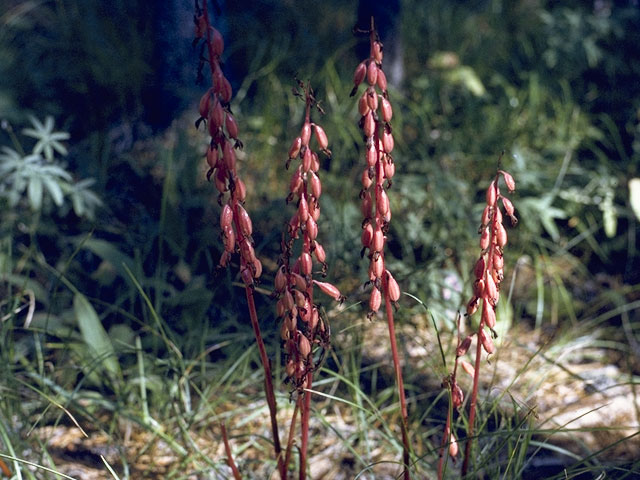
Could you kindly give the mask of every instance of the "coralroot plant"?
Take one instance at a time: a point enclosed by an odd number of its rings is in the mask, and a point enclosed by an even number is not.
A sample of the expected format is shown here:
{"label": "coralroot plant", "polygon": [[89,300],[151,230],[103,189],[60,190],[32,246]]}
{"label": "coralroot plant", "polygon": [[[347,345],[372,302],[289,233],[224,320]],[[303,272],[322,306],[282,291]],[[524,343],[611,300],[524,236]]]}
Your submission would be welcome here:
{"label": "coralroot plant", "polygon": [[[510,218],[512,225],[517,223],[512,202],[500,192],[499,181],[501,176],[509,192],[515,191],[515,182],[511,174],[499,169],[496,176],[486,191],[486,205],[483,211],[480,229],[479,228],[481,254],[474,267],[473,295],[466,307],[466,314],[470,317],[480,309],[481,313],[477,331],[458,342],[454,370],[446,382],[451,392],[452,406],[458,409],[463,403],[463,394],[455,379],[459,361],[463,369],[473,377],[473,385],[471,394],[466,446],[462,468],[462,475],[467,475],[471,454],[478,392],[479,376],[483,349],[489,355],[494,353],[495,347],[493,340],[497,335],[494,329],[496,322],[496,307],[499,299],[501,283],[504,277],[504,248],[507,243],[507,233],[503,223],[503,213]],[[458,451],[456,439],[451,429],[451,409],[450,407],[442,443],[438,473],[438,477],[442,479],[442,470],[445,444],[449,443],[449,455],[454,458]],[[474,336],[476,340],[475,365],[459,359],[468,352]]]}
{"label": "coralroot plant", "polygon": [[[277,304],[277,316],[282,319],[281,334],[286,355],[286,373],[297,394],[296,412],[301,411],[301,431],[299,476],[301,480],[306,478],[306,471],[311,391],[314,371],[320,366],[314,363],[314,345],[325,352],[328,347],[330,332],[327,324],[314,300],[314,286],[319,287],[321,291],[341,303],[344,299],[337,287],[327,282],[318,281],[312,277],[319,272],[324,278],[327,268],[325,250],[317,240],[320,211],[319,199],[323,190],[318,172],[320,165],[318,153],[312,149],[311,140],[315,136],[315,144],[323,154],[330,156],[327,135],[321,126],[310,121],[311,108],[315,106],[323,113],[314,97],[311,86],[299,83],[305,94],[296,91],[297,95],[304,98],[306,105],[304,122],[299,136],[295,138],[290,148],[287,169],[293,160],[298,159],[300,163],[296,166],[290,182],[287,204],[295,200],[297,208],[288,224],[287,231],[283,236],[281,264],[275,278],[275,293],[279,298]],[[287,467],[292,444],[290,440],[284,462]],[[294,245],[300,243],[300,253],[294,255]],[[295,429],[295,412],[291,424],[291,433]],[[295,256],[295,260],[291,266],[290,260]]]}
{"label": "coralroot plant", "polygon": [[372,287],[369,299],[369,318],[373,317],[380,308],[384,297],[392,355],[401,410],[402,422],[401,426],[403,446],[404,479],[410,478],[409,470],[410,454],[407,426],[407,409],[401,367],[397,348],[392,303],[396,303],[400,296],[400,290],[397,282],[385,266],[384,247],[391,217],[390,201],[386,191],[391,185],[395,170],[394,160],[391,154],[394,148],[394,140],[390,123],[393,113],[387,89],[387,80],[382,67],[383,47],[377,36],[372,17],[371,27],[368,32],[370,41],[370,56],[358,65],[354,74],[354,87],[350,95],[356,95],[359,85],[366,81],[368,85],[358,101],[358,107],[361,117],[360,124],[366,144],[366,165],[361,175],[362,189],[360,193],[362,213],[364,218],[362,225],[362,256],[366,253],[369,259],[369,282]]}
{"label": "coralroot plant", "polygon": [[206,0],[200,5],[196,0],[195,26],[196,34],[195,44],[201,43],[199,78],[202,78],[202,69],[205,64],[209,65],[212,85],[202,97],[199,103],[199,111],[200,117],[196,124],[205,123],[211,138],[206,155],[206,160],[209,167],[207,178],[213,178],[215,186],[219,192],[218,201],[222,208],[220,223],[224,245],[224,251],[220,259],[220,267],[226,267],[234,254],[239,252],[240,264],[240,274],[244,283],[250,317],[264,371],[265,381],[265,393],[270,413],[275,455],[281,477],[285,479],[286,475],[279,437],[277,419],[277,408],[270,365],[260,330],[254,299],[255,281],[261,276],[262,268],[260,260],[256,257],[252,235],[252,220],[242,205],[245,201],[246,187],[237,174],[235,149],[243,147],[238,138],[238,126],[230,108],[232,93],[231,85],[221,70],[220,59],[224,49],[223,37],[210,23]]}

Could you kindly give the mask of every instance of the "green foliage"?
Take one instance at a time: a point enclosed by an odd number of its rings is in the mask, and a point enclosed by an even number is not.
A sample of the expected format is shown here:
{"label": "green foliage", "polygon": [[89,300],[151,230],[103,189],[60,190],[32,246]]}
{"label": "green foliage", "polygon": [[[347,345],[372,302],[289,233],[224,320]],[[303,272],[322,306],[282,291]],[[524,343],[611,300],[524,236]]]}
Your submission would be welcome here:
{"label": "green foliage", "polygon": [[[186,466],[224,478],[225,462],[202,447],[200,434],[219,421],[228,422],[244,471],[265,471],[274,466],[252,459],[269,456],[257,419],[266,413],[259,391],[261,380],[234,264],[226,272],[214,269],[221,252],[216,198],[201,169],[205,135],[193,130],[194,111],[185,112],[167,131],[120,151],[106,141],[112,123],[149,105],[148,88],[159,75],[150,63],[153,53],[152,14],[141,2],[111,2],[111,6],[65,0],[60,2],[12,2],[0,30],[0,112],[15,124],[31,118],[20,139],[9,127],[0,151],[0,269],[3,294],[0,354],[4,392],[0,397],[2,442],[12,457],[27,457],[33,446],[21,435],[25,428],[70,421],[65,410],[119,440],[119,421],[163,440],[177,460],[168,476],[184,478]],[[609,14],[575,2],[429,2],[404,0],[400,21],[405,80],[391,89],[397,173],[390,191],[393,213],[387,261],[403,291],[399,316],[402,323],[437,327],[448,361],[455,314],[470,294],[472,265],[478,252],[476,232],[485,188],[503,150],[502,165],[515,177],[518,188],[513,198],[520,224],[509,235],[505,285],[498,315],[500,338],[511,338],[518,324],[559,331],[549,344],[561,355],[563,325],[575,329],[585,317],[615,324],[605,332],[631,366],[640,325],[623,315],[634,309],[636,270],[640,257],[635,244],[639,206],[640,128],[637,95],[632,92],[639,67],[624,57],[636,38],[633,9],[613,7]],[[304,106],[290,94],[295,75],[311,82],[327,113],[318,119],[327,132],[334,157],[322,163],[323,198],[319,240],[325,247],[332,277],[349,297],[346,311],[331,320],[338,339],[316,387],[318,429],[350,454],[362,478],[401,451],[384,359],[371,361],[363,333],[369,326],[358,303],[367,268],[359,253],[360,220],[358,190],[362,156],[356,101],[349,98],[357,42],[351,34],[355,5],[333,0],[302,8],[290,2],[224,2],[225,65],[235,73],[233,107],[245,147],[237,159],[249,192],[246,207],[253,217],[257,253],[266,268],[256,297],[277,380],[282,378],[277,328],[268,294],[279,251],[280,230],[292,212],[283,202],[289,179],[284,169],[291,132],[301,121]],[[506,394],[482,398],[478,467],[491,477],[519,478],[538,451],[553,452],[552,431],[535,429],[529,408]],[[408,368],[412,436],[419,439],[416,475],[433,476],[443,417],[442,390],[419,391],[424,371],[440,380],[447,371],[435,354]],[[570,474],[597,468],[598,461],[579,457]],[[124,455],[121,464],[111,464],[123,478],[135,478]],[[87,137],[58,132],[50,115],[69,119],[63,128]],[[80,179],[69,165],[79,165],[97,179]],[[280,387],[279,407],[288,412],[287,386]],[[462,414],[454,428],[464,432],[466,419]],[[347,418],[348,430],[337,427],[340,417]],[[47,478],[41,471],[26,478]]]}
{"label": "green foliage", "polygon": [[33,128],[26,128],[21,131],[24,135],[37,140],[29,154],[25,153],[22,146],[7,123],[5,127],[13,141],[15,149],[5,145],[1,147],[0,158],[0,198],[4,198],[12,208],[16,207],[22,202],[26,202],[34,212],[50,213],[54,204],[58,211],[63,216],[68,210],[68,204],[65,200],[70,198],[72,208],[77,216],[95,219],[95,210],[103,204],[100,198],[89,187],[95,182],[91,179],[74,182],[73,177],[56,155],[67,156],[67,148],[60,142],[69,138],[69,134],[65,132],[54,132],[54,119],[48,116],[43,124],[34,117],[30,118]]}

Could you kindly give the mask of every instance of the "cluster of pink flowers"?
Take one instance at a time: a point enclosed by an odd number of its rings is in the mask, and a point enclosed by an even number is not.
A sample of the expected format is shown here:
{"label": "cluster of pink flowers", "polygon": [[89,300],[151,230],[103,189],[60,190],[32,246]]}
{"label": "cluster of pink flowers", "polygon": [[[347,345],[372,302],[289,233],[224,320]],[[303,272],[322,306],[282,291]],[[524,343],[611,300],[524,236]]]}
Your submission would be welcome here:
{"label": "cluster of pink flowers", "polygon": [[[318,172],[320,165],[318,154],[309,144],[314,137],[318,150],[329,156],[328,139],[324,129],[319,125],[310,121],[310,111],[315,102],[311,88],[307,85],[305,89],[306,113],[300,135],[295,138],[289,150],[287,169],[293,160],[298,159],[299,163],[294,170],[290,183],[287,203],[294,201],[298,207],[288,223],[287,234],[282,246],[283,251],[281,263],[275,278],[275,293],[279,298],[276,305],[278,318],[282,318],[281,334],[287,356],[286,371],[289,378],[297,388],[307,386],[305,382],[306,374],[313,370],[312,354],[312,343],[328,343],[328,332],[313,300],[314,286],[318,286],[323,292],[339,302],[344,300],[337,287],[327,282],[323,282],[313,279],[314,269],[314,261],[320,268],[321,275],[325,277],[327,267],[325,250],[318,241],[318,221],[320,213],[319,199],[322,192],[322,187]],[[301,239],[301,250],[291,267],[290,263],[295,240]]]}
{"label": "cluster of pink flowers", "polygon": [[[493,333],[496,321],[495,309],[499,298],[500,286],[504,276],[504,262],[503,249],[507,242],[507,233],[503,223],[503,215],[498,203],[501,203],[505,213],[510,219],[513,224],[517,223],[512,202],[501,193],[498,185],[499,175],[503,177],[508,191],[512,193],[515,189],[515,183],[513,177],[507,172],[500,170],[498,175],[491,183],[486,192],[486,205],[483,211],[481,225],[479,230],[481,254],[475,265],[474,274],[473,295],[467,305],[467,315],[471,316],[481,307],[481,321],[477,334],[484,350],[491,355],[495,349],[491,336],[484,331],[485,326]],[[464,340],[458,353],[461,356],[469,347],[471,340],[470,338]]]}
{"label": "cluster of pink flowers", "polygon": [[[195,17],[196,29],[196,40],[203,39],[208,53],[208,61],[211,72],[212,85],[202,97],[199,103],[200,118],[197,123],[205,122],[211,139],[206,155],[206,160],[209,167],[207,178],[213,177],[216,189],[220,192],[218,200],[223,207],[220,218],[220,223],[225,249],[220,259],[220,266],[226,266],[234,252],[239,251],[241,260],[241,277],[246,285],[253,285],[255,279],[259,278],[262,272],[262,264],[255,254],[252,236],[252,221],[243,206],[246,194],[246,186],[237,174],[235,149],[243,147],[238,138],[238,126],[229,106],[232,95],[232,88],[220,66],[220,58],[224,49],[223,37],[218,30],[208,24],[208,20],[203,12]],[[224,199],[227,192],[230,192],[225,204]]]}
{"label": "cluster of pink flowers", "polygon": [[394,140],[390,123],[393,113],[387,90],[387,81],[382,66],[383,51],[381,42],[375,38],[375,31],[371,30],[370,57],[358,65],[354,74],[354,86],[351,95],[355,95],[360,84],[365,81],[369,84],[357,103],[361,116],[360,125],[366,141],[366,166],[361,175],[362,190],[360,194],[363,219],[361,240],[363,248],[362,255],[368,250],[369,266],[369,281],[373,286],[369,301],[370,317],[380,309],[383,293],[393,302],[397,302],[400,296],[399,286],[389,271],[385,268],[384,255],[384,247],[391,217],[390,202],[386,191],[391,185],[395,170],[395,164],[391,153],[394,148]]}

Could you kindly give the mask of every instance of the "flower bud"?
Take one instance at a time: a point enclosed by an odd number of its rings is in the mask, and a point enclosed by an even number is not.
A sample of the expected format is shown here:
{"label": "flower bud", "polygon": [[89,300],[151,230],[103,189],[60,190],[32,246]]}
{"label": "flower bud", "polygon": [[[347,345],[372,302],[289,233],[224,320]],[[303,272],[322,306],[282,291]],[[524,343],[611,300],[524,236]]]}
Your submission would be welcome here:
{"label": "flower bud", "polygon": [[225,204],[221,212],[220,219],[220,225],[223,230],[231,226],[233,218],[233,212],[231,208],[228,204]]}
{"label": "flower bud", "polygon": [[496,185],[495,180],[493,180],[488,188],[486,192],[486,204],[489,206],[495,206],[498,192],[498,189]]}
{"label": "flower bud", "polygon": [[385,270],[386,275],[387,289],[386,294],[391,302],[396,302],[399,300],[401,293],[399,286],[395,279],[388,270]]}
{"label": "flower bud", "polygon": [[369,308],[371,312],[377,312],[379,309],[381,305],[381,293],[379,289],[375,287],[371,291],[369,303]]}
{"label": "flower bud", "polygon": [[367,148],[366,157],[367,164],[369,167],[373,167],[376,165],[378,157],[377,152],[374,145],[372,144],[371,146]]}
{"label": "flower bud", "polygon": [[489,227],[487,226],[487,227],[483,228],[481,235],[480,242],[480,247],[482,250],[486,250],[489,246],[490,235],[489,232]]}
{"label": "flower bud", "polygon": [[495,327],[496,321],[496,316],[494,308],[490,302],[485,298],[483,301],[483,305],[481,317],[481,321],[487,326],[492,329]]}
{"label": "flower bud", "polygon": [[450,435],[450,441],[448,450],[449,452],[449,456],[453,458],[457,456],[459,452],[459,448],[455,437],[452,432]]}
{"label": "flower bud", "polygon": [[226,168],[223,167],[218,169],[215,176],[214,175],[214,180],[216,188],[219,192],[223,193],[227,191],[227,187]]}
{"label": "flower bud", "polygon": [[258,258],[255,258],[253,264],[253,278],[257,279],[261,276],[262,272],[262,264]]}
{"label": "flower bud", "polygon": [[240,244],[240,252],[243,259],[248,263],[253,263],[255,259],[255,252],[253,247],[247,238],[244,238]]}
{"label": "flower bud", "polygon": [[370,85],[375,85],[377,80],[378,72],[378,68],[375,62],[370,61],[367,70],[367,80]]}
{"label": "flower bud", "polygon": [[452,395],[452,401],[453,405],[455,408],[459,408],[462,404],[464,399],[464,395],[461,389],[458,385],[457,383],[453,383],[451,391]]}
{"label": "flower bud", "polygon": [[302,145],[302,141],[301,137],[296,137],[292,143],[288,153],[288,158],[291,159],[297,157],[300,151]]}
{"label": "flower bud", "polygon": [[503,171],[500,173],[502,173],[505,183],[509,192],[514,192],[516,188],[515,182],[513,178],[509,173]]}
{"label": "flower bud", "polygon": [[324,249],[322,245],[316,241],[315,243],[314,241],[314,254],[319,263],[324,264],[326,261],[326,254]]}
{"label": "flower bud", "polygon": [[312,165],[312,152],[310,148],[306,148],[303,155],[302,164],[302,171],[306,173],[307,172],[311,169]]}
{"label": "flower bud", "polygon": [[307,252],[303,252],[300,256],[300,267],[302,274],[307,275],[311,275],[312,271],[312,260],[311,255]]}
{"label": "flower bud", "polygon": [[478,331],[479,340],[481,343],[484,350],[489,354],[490,354],[494,353],[495,349],[495,347],[491,338],[491,336],[486,334],[483,328]]}
{"label": "flower bud", "polygon": [[305,335],[298,331],[298,348],[301,355],[306,358],[310,353],[311,351],[311,346],[309,341]]}
{"label": "flower bud", "polygon": [[303,179],[301,171],[301,167],[299,167],[293,175],[291,179],[290,186],[290,192],[295,194],[299,193],[303,186]]}
{"label": "flower bud", "polygon": [[371,244],[371,242],[373,238],[373,228],[372,223],[368,222],[363,229],[361,237],[361,242],[363,247],[365,248],[369,248]]}
{"label": "flower bud", "polygon": [[217,146],[213,147],[210,146],[207,150],[206,159],[207,163],[210,168],[215,168],[217,167],[218,157],[218,150]]}
{"label": "flower bud", "polygon": [[472,338],[471,334],[463,340],[457,348],[456,351],[456,356],[459,357],[465,355],[469,349],[471,344]]}
{"label": "flower bud", "polygon": [[225,122],[225,124],[229,137],[233,139],[237,139],[238,135],[238,126],[236,121],[234,117],[231,113],[226,113]]}
{"label": "flower bud", "polygon": [[370,110],[367,100],[368,95],[368,91],[365,91],[358,101],[358,110],[361,116],[365,116]]}
{"label": "flower bud", "polygon": [[223,158],[226,168],[231,172],[235,171],[236,163],[236,158],[234,150],[232,145],[230,141],[225,141],[223,147]]}
{"label": "flower bud", "polygon": [[485,268],[485,261],[484,256],[481,256],[477,261],[474,268],[474,275],[476,279],[480,279],[484,276]]}
{"label": "flower bud", "polygon": [[371,55],[377,63],[381,63],[383,58],[382,48],[382,44],[378,41],[374,41],[372,44],[371,51]]}
{"label": "flower bud", "polygon": [[337,301],[342,301],[342,296],[338,288],[330,283],[326,282],[321,282],[314,280],[313,282],[326,294],[331,297]]}
{"label": "flower bud", "polygon": [[308,204],[305,195],[301,195],[298,206],[298,217],[301,224],[306,223],[309,216]]}
{"label": "flower bud", "polygon": [[371,177],[369,175],[369,170],[368,168],[364,170],[363,171],[361,177],[361,181],[363,189],[366,190],[371,186],[373,181]]}
{"label": "flower bud", "polygon": [[393,177],[395,173],[395,164],[389,156],[386,162],[384,162],[384,174],[386,179],[391,180]]}
{"label": "flower bud", "polygon": [[383,132],[382,139],[384,152],[388,154],[393,150],[394,146],[394,140],[390,127],[389,129],[387,125],[384,130]]}
{"label": "flower bud", "polygon": [[235,232],[231,226],[230,226],[223,229],[223,236],[224,240],[225,250],[231,253],[235,251],[235,241],[236,239]]}
{"label": "flower bud", "polygon": [[309,144],[311,133],[311,126],[309,122],[305,122],[302,128],[300,136],[301,140],[303,146],[307,147]]}
{"label": "flower bud", "polygon": [[475,370],[471,363],[465,360],[460,360],[460,364],[463,370],[473,378],[475,375]]}
{"label": "flower bud", "polygon": [[381,278],[382,274],[384,270],[384,260],[382,254],[378,255],[374,255],[371,260],[370,265],[370,274],[375,278]]}
{"label": "flower bud", "polygon": [[502,248],[503,247],[507,244],[507,233],[502,223],[497,224],[496,233],[496,241],[498,245]]}
{"label": "flower bud", "polygon": [[363,61],[357,67],[354,73],[354,86],[356,87],[360,85],[364,79],[367,73],[367,68],[366,63],[367,62]]}
{"label": "flower bud", "polygon": [[372,241],[370,248],[372,252],[382,252],[384,244],[384,236],[381,228],[378,226],[374,229]]}
{"label": "flower bud", "polygon": [[390,206],[389,205],[389,200],[386,192],[381,185],[376,185],[376,206],[377,210],[380,215],[385,216],[389,213]]}
{"label": "flower bud", "polygon": [[317,325],[318,325],[319,320],[319,316],[318,312],[317,307],[313,306],[311,310],[311,314],[309,324],[309,328],[313,331],[315,330]]}
{"label": "flower bud", "polygon": [[220,93],[219,93],[221,101],[227,104],[230,102],[232,95],[232,88],[230,83],[226,77],[222,76],[220,89]]}
{"label": "flower bud", "polygon": [[305,295],[299,290],[295,289],[294,291],[293,289],[293,294],[294,302],[297,307],[301,309],[305,307],[305,303],[307,303],[307,301]]}
{"label": "flower bud", "polygon": [[306,233],[307,237],[311,240],[315,240],[318,234],[318,229],[317,224],[314,219],[310,216],[307,218],[306,225]]}
{"label": "flower bud", "polygon": [[481,225],[485,226],[489,224],[491,217],[491,215],[492,207],[491,207],[487,205],[484,208],[481,219]]}
{"label": "flower bud", "polygon": [[485,277],[485,291],[483,297],[487,299],[493,303],[495,303],[494,299],[496,299],[497,295],[497,287],[495,282],[492,276],[488,271]]}
{"label": "flower bud", "polygon": [[362,214],[365,219],[371,218],[372,214],[373,201],[370,192],[366,190],[362,196],[362,200],[361,209]]}
{"label": "flower bud", "polygon": [[235,186],[233,194],[233,198],[239,202],[244,203],[246,196],[246,187],[244,183],[241,179],[237,178],[236,178],[235,182]]}
{"label": "flower bud", "polygon": [[326,134],[324,130],[320,125],[315,124],[313,125],[314,127],[315,135],[318,145],[321,150],[326,150],[328,147],[328,139]]}
{"label": "flower bud", "polygon": [[252,236],[252,222],[249,215],[245,209],[241,205],[237,205],[237,209],[239,216],[238,220],[240,227],[241,233],[245,236]]}
{"label": "flower bud", "polygon": [[287,281],[286,276],[285,270],[284,266],[280,266],[277,272],[275,277],[274,284],[276,292],[281,292],[285,289]]}
{"label": "flower bud", "polygon": [[375,121],[373,115],[373,114],[370,110],[364,117],[363,127],[363,131],[366,137],[371,137],[374,135],[375,129]]}
{"label": "flower bud", "polygon": [[221,34],[218,30],[213,27],[210,27],[211,31],[211,40],[212,50],[214,55],[221,56],[223,52],[224,48],[224,42],[223,38]]}
{"label": "flower bud", "polygon": [[[208,120],[210,125],[209,126],[210,132],[217,132],[219,128],[223,126],[225,112],[221,104],[218,99],[214,97],[214,102],[213,106],[210,111],[209,118]],[[211,136],[213,137],[216,135],[212,134]]]}
{"label": "flower bud", "polygon": [[310,181],[311,189],[312,193],[316,200],[321,196],[322,189],[321,182],[318,176],[315,172],[311,172],[310,175]]}
{"label": "flower bud", "polygon": [[320,167],[319,159],[317,154],[313,151],[311,155],[312,156],[311,167],[310,165],[310,170],[314,172],[318,172]]}
{"label": "flower bud", "polygon": [[504,257],[500,254],[494,252],[493,259],[493,263],[494,269],[499,271],[503,269],[504,267]]}
{"label": "flower bud", "polygon": [[379,87],[382,92],[386,92],[387,90],[387,81],[386,76],[384,72],[380,67],[378,70],[377,78],[376,82],[378,87]]}
{"label": "flower bud", "polygon": [[393,114],[391,103],[385,98],[383,97],[382,96],[381,107],[382,118],[384,122],[390,122]]}
{"label": "flower bud", "polygon": [[289,290],[286,290],[281,300],[282,300],[283,306],[286,311],[291,311],[294,305],[294,300],[293,296]]}
{"label": "flower bud", "polygon": [[475,295],[468,303],[466,308],[466,312],[468,316],[470,316],[474,314],[478,309],[479,305],[479,298]]}
{"label": "flower bud", "polygon": [[378,97],[374,87],[369,87],[366,92],[367,98],[367,103],[369,107],[373,112],[377,111],[378,107]]}
{"label": "flower bud", "polygon": [[199,102],[199,113],[202,118],[208,118],[209,114],[210,104],[212,89],[209,89],[201,98]]}

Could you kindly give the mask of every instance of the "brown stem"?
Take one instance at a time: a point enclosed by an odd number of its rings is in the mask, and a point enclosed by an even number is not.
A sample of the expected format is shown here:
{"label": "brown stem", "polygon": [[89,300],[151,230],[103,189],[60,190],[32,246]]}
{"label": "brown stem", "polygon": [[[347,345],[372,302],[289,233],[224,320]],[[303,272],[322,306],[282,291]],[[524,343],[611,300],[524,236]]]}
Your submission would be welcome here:
{"label": "brown stem", "polygon": [[224,445],[227,458],[227,462],[232,471],[235,480],[241,480],[241,476],[239,471],[233,459],[232,453],[228,439],[226,428],[223,422],[220,426]]}
{"label": "brown stem", "polygon": [[296,402],[294,407],[294,411],[292,415],[287,445],[285,455],[284,466],[287,471],[290,463],[291,451],[292,451],[293,443],[295,432],[295,428],[297,416],[299,408],[298,402]]}
{"label": "brown stem", "polygon": [[[306,480],[306,473],[309,427],[310,414],[311,394],[310,389],[312,388],[313,372],[314,367],[312,354],[310,354],[309,360],[309,364],[307,365],[308,371],[304,385],[305,390],[302,397],[298,399],[301,403],[301,442],[300,461],[299,480]],[[313,284],[311,281],[307,287],[307,294],[309,301],[310,308],[313,308]],[[311,241],[305,232],[304,238],[303,251],[310,252]],[[309,103],[307,100],[307,121],[309,121]],[[305,183],[303,190],[303,195],[307,196],[307,188]],[[315,329],[309,334],[312,341],[315,334]]]}
{"label": "brown stem", "polygon": [[[299,480],[306,480],[307,453],[308,447],[309,425],[310,411],[311,391],[305,391],[303,395],[299,397],[299,401],[301,404],[301,440],[300,461]],[[305,384],[305,389],[311,389],[312,383],[312,372],[308,372]]]}
{"label": "brown stem", "polygon": [[443,476],[444,463],[445,455],[445,448],[450,437],[451,419],[452,412],[451,409],[451,400],[449,406],[447,417],[439,454],[438,468],[437,479],[442,480]]}
{"label": "brown stem", "polygon": [[[474,368],[475,368],[474,375],[472,392],[470,402],[469,424],[467,432],[467,438],[464,457],[461,474],[463,478],[467,474],[472,448],[472,440],[476,410],[480,367],[482,350],[482,346],[478,333],[476,336],[477,345],[476,350],[476,356]],[[477,332],[484,328],[482,321]]]}
{"label": "brown stem", "polygon": [[260,358],[263,366],[265,381],[265,394],[270,413],[272,431],[274,443],[274,450],[280,474],[282,480],[286,480],[286,470],[281,453],[281,448],[278,429],[277,418],[277,408],[272,379],[270,364],[262,337],[258,321],[252,286],[246,286],[245,288],[251,321],[259,351]]}
{"label": "brown stem", "polygon": [[388,322],[389,334],[398,392],[400,403],[402,420],[401,425],[403,448],[403,459],[404,467],[403,476],[404,480],[411,480],[409,469],[410,461],[410,449],[408,437],[408,418],[405,394],[404,390],[402,372],[397,348],[396,339],[392,306],[388,295],[385,293],[385,298],[386,314]]}

